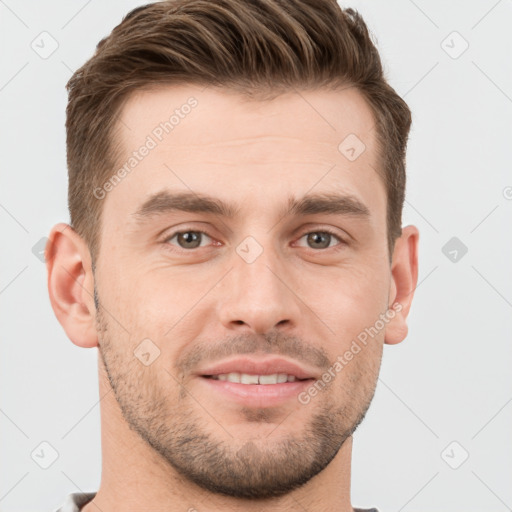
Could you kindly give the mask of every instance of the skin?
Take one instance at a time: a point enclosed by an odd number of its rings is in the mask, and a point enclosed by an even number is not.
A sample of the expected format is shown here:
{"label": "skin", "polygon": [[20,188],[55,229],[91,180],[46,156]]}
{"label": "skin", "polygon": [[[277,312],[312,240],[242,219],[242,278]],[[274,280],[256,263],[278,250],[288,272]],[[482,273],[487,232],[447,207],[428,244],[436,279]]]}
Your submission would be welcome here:
{"label": "skin", "polygon": [[[356,89],[291,92],[269,101],[250,101],[224,90],[181,84],[133,94],[123,108],[118,136],[126,157],[142,145],[154,128],[192,95],[199,103],[103,200],[100,252],[93,269],[87,243],[67,224],[57,224],[50,233],[47,254],[49,296],[56,315],[72,342],[81,347],[98,347],[102,440],[102,479],[96,498],[83,511],[138,510],[171,511],[292,511],[351,511],[350,482],[352,435],[373,399],[384,343],[397,344],[407,336],[406,320],[417,282],[418,228],[407,225],[395,243],[391,264],[388,257],[385,188],[379,175],[374,123],[370,108]],[[235,353],[258,356],[277,354],[294,361],[320,377],[366,328],[372,326],[395,303],[401,308],[307,405],[294,398],[278,406],[243,406],[212,390],[195,371]],[[165,190],[211,195],[240,209],[231,219],[208,213],[174,211],[138,218],[135,214],[150,195]],[[287,211],[289,197],[335,192],[356,198],[369,209],[369,215],[318,213],[298,216]],[[355,161],[349,161],[337,148],[350,133],[357,135],[367,148]],[[149,338],[160,355],[147,367],[133,354],[142,341]],[[249,236],[255,239],[263,252],[249,264],[236,249]],[[177,232],[206,231],[195,249],[173,234]],[[335,236],[322,238],[315,235],[330,230]]]}

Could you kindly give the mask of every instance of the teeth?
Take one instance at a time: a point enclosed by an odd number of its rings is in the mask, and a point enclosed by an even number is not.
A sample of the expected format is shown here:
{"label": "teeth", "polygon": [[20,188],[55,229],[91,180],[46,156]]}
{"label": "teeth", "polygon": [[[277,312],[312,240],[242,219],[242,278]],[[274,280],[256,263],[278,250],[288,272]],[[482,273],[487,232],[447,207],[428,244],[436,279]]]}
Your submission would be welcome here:
{"label": "teeth", "polygon": [[241,377],[240,373],[230,373],[226,375],[226,380],[230,382],[240,383],[241,380],[240,376]]}
{"label": "teeth", "polygon": [[258,375],[242,374],[240,374],[240,378],[239,382],[243,384],[258,384]]}
{"label": "teeth", "polygon": [[278,381],[278,374],[274,374],[270,375],[262,375],[258,376],[259,385],[260,384],[276,384]]}
{"label": "teeth", "polygon": [[297,380],[295,376],[281,373],[269,375],[256,375],[234,372],[227,374],[212,375],[212,379],[245,384],[260,384],[265,385],[289,382],[293,382]]}

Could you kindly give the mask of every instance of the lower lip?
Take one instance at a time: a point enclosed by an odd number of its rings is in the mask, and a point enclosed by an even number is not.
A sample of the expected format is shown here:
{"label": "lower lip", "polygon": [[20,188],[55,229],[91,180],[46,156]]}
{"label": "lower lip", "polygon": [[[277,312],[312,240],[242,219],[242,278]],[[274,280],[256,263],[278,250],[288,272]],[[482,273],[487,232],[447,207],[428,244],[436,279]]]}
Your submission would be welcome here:
{"label": "lower lip", "polygon": [[243,384],[226,381],[203,377],[199,378],[204,384],[217,393],[222,394],[226,399],[245,406],[260,407],[271,407],[281,405],[286,403],[293,399],[298,400],[298,396],[303,390],[311,385],[315,381],[312,379],[275,384]]}

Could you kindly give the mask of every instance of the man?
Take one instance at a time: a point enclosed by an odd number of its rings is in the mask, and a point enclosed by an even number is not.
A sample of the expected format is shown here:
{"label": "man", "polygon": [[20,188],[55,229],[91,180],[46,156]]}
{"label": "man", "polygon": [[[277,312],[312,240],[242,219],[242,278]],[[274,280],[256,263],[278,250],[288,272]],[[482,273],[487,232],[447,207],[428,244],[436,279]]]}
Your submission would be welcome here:
{"label": "man", "polygon": [[405,150],[411,119],[408,107],[384,79],[380,59],[362,19],[354,10],[341,10],[333,0],[299,1],[177,0],[135,8],[98,46],[95,54],[68,82],[67,137],[71,225],[59,224],[52,229],[47,249],[48,285],[53,310],[72,342],[81,347],[98,347],[102,440],[102,478],[98,492],[72,493],[60,510],[67,511],[352,511],[350,485],[352,434],[364,417],[374,394],[384,343],[397,344],[407,336],[406,321],[416,284],[418,231],[414,226],[400,227],[405,185]]}

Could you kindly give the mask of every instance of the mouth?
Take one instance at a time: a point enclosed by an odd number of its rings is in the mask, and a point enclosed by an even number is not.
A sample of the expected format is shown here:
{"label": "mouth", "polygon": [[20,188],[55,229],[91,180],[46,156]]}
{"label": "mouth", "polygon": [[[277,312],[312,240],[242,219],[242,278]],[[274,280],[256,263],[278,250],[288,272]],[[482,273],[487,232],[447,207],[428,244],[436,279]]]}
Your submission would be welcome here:
{"label": "mouth", "polygon": [[294,375],[285,373],[263,374],[254,374],[235,372],[226,373],[209,375],[201,375],[205,378],[220,381],[224,381],[246,385],[270,385],[283,384],[288,382],[305,381],[312,381],[314,378],[299,378]]}
{"label": "mouth", "polygon": [[203,368],[197,372],[197,375],[207,378],[235,383],[246,384],[274,385],[288,382],[292,382],[306,380],[310,380],[318,376],[319,372],[317,370],[304,367],[297,362],[279,357],[273,357],[264,359],[245,356],[226,360],[210,366]]}
{"label": "mouth", "polygon": [[298,395],[314,382],[319,372],[304,367],[293,361],[281,358],[257,359],[246,357],[242,357],[221,362],[208,368],[204,368],[196,374],[204,390],[211,398],[212,403],[243,405],[245,407],[257,407],[262,408],[283,406],[298,401]]}
{"label": "mouth", "polygon": [[198,380],[207,394],[209,403],[215,404],[221,407],[232,404],[245,407],[265,408],[289,405],[299,401],[299,395],[307,389],[316,380],[312,378],[300,379],[290,374],[253,374],[230,372],[229,374],[201,375]]}

